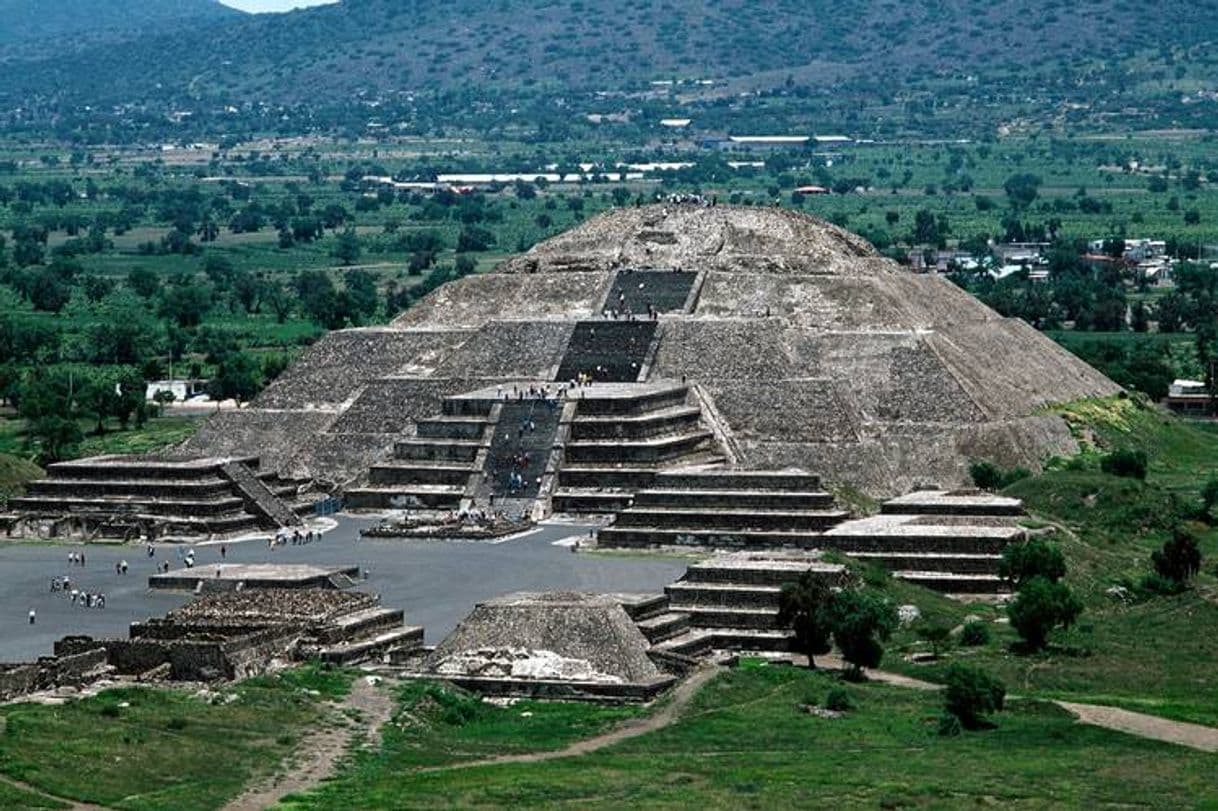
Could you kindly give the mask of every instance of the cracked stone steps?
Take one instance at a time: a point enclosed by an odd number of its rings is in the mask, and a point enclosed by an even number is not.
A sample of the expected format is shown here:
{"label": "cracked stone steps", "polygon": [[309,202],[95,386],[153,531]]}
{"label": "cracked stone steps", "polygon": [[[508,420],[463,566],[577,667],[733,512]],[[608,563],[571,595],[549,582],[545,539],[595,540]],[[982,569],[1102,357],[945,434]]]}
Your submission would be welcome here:
{"label": "cracked stone steps", "polygon": [[458,415],[456,416],[441,416],[431,417],[418,421],[416,428],[416,434],[417,438],[480,440],[487,425],[487,421],[481,417]]}
{"label": "cracked stone steps", "polygon": [[620,311],[628,310],[633,313],[646,315],[648,304],[661,313],[683,310],[698,275],[692,272],[676,272],[670,271],[619,271],[605,300],[603,310],[614,308]]}
{"label": "cracked stone steps", "polygon": [[578,418],[615,417],[625,418],[642,415],[687,405],[689,391],[688,386],[680,384],[652,386],[638,392],[633,392],[627,396],[610,396],[596,386],[575,389],[571,396],[577,399],[579,405]]}
{"label": "cracked stone steps", "polygon": [[42,497],[70,497],[85,498],[101,496],[126,497],[163,497],[186,501],[201,501],[213,498],[227,498],[232,496],[231,482],[218,477],[208,477],[195,480],[172,480],[146,479],[97,481],[92,479],[62,478],[50,478],[29,483],[26,488],[27,495]]}
{"label": "cracked stone steps", "polygon": [[464,462],[472,465],[476,459],[477,455],[484,442],[480,439],[460,439],[416,437],[396,441],[394,448],[394,456],[397,460],[404,461]]}
{"label": "cracked stone steps", "polygon": [[800,472],[741,470],[716,470],[702,471],[679,470],[664,472],[657,476],[653,490],[678,490],[754,492],[767,491],[798,492],[818,492],[822,489],[819,475]]}
{"label": "cracked stone steps", "polygon": [[881,514],[892,515],[925,516],[1016,517],[1026,515],[1022,500],[996,495],[978,490],[945,491],[941,490],[915,491],[915,492],[884,502],[880,509]]}
{"label": "cracked stone steps", "polygon": [[672,610],[686,611],[691,608],[762,609],[778,611],[782,585],[732,582],[709,582],[689,580],[680,580],[665,587]]}
{"label": "cracked stone steps", "polygon": [[783,652],[791,650],[792,633],[788,631],[776,629],[717,628],[694,628],[684,633],[659,643],[654,647],[659,651],[695,657],[707,654],[714,650],[729,650]]}
{"label": "cracked stone steps", "polygon": [[899,534],[877,533],[842,533],[843,525],[839,525],[820,537],[822,548],[837,550],[849,555],[860,552],[892,554],[897,553],[922,553],[999,555],[1007,544],[1024,536],[1024,532],[1017,528],[989,527],[930,526],[918,527]]}
{"label": "cracked stone steps", "polygon": [[397,652],[422,648],[424,631],[422,627],[404,626],[390,630],[382,630],[370,636],[326,646],[321,646],[309,651],[310,656],[332,664],[351,664],[384,657]]}
{"label": "cracked stone steps", "polygon": [[86,479],[92,481],[122,481],[145,480],[170,482],[175,481],[225,478],[221,470],[226,463],[244,464],[256,470],[258,466],[258,458],[253,456],[228,459],[205,459],[194,461],[146,461],[103,457],[56,463],[47,466],[48,477],[52,479]]}
{"label": "cracked stone steps", "polygon": [[459,508],[465,492],[465,485],[458,486],[434,485],[415,485],[380,488],[367,487],[348,490],[344,496],[345,506],[350,509],[422,509],[451,510]]}
{"label": "cracked stone steps", "polygon": [[743,508],[763,510],[826,510],[834,507],[835,499],[832,494],[820,491],[797,492],[789,491],[690,490],[644,489],[635,493],[633,504],[637,508],[666,508],[673,507],[707,509],[728,508]]}
{"label": "cracked stone steps", "polygon": [[245,502],[240,498],[231,495],[206,501],[169,499],[156,499],[134,496],[83,498],[55,496],[29,496],[10,499],[10,505],[13,509],[32,512],[53,513],[128,514],[137,513],[150,516],[214,517],[244,515]]}
{"label": "cracked stone steps", "polygon": [[955,573],[934,571],[892,571],[892,577],[933,590],[950,594],[994,595],[1010,592],[1010,585],[996,574]]}
{"label": "cracked stone steps", "polygon": [[578,416],[572,424],[572,440],[579,440],[648,439],[666,435],[690,433],[700,428],[701,408],[689,405],[677,405],[642,414]]}
{"label": "cracked stone steps", "polygon": [[355,611],[338,618],[318,631],[316,635],[319,643],[325,645],[339,643],[378,634],[385,631],[404,627],[404,610],[376,606],[372,606],[361,610]]}
{"label": "cracked stone steps", "polygon": [[245,502],[245,510],[261,518],[268,524],[280,527],[294,526],[298,521],[298,515],[275,495],[263,480],[245,463],[238,461],[231,461],[221,467],[222,472],[231,482]]}
{"label": "cracked stone steps", "polygon": [[892,571],[908,571],[935,572],[968,575],[993,575],[997,573],[1002,556],[998,554],[970,553],[912,552],[851,552],[850,557],[863,562],[874,563]]}
{"label": "cracked stone steps", "polygon": [[602,529],[597,533],[598,545],[607,548],[648,548],[658,546],[683,546],[707,548],[757,549],[793,548],[800,549],[812,549],[820,547],[824,535],[815,531],[772,531],[639,527],[618,527],[614,525]]}
{"label": "cracked stone steps", "polygon": [[469,477],[474,471],[472,464],[446,463],[419,461],[393,461],[374,465],[369,470],[369,488],[390,487],[400,485],[443,485],[464,487]]}
{"label": "cracked stone steps", "polygon": [[700,451],[708,450],[713,446],[714,436],[709,430],[699,429],[684,434],[639,440],[581,441],[569,441],[566,446],[566,458],[570,463],[586,465],[615,462],[641,464],[656,464],[675,461]]}
{"label": "cracked stone steps", "polygon": [[652,617],[636,620],[635,624],[647,639],[650,644],[654,645],[685,633],[691,628],[690,615],[679,611],[667,611]]}
{"label": "cracked stone steps", "polygon": [[611,382],[637,382],[659,322],[649,320],[631,321],[598,320],[577,322],[556,375],[556,381],[567,381],[575,379],[582,374],[590,374],[595,381]]}
{"label": "cracked stone steps", "polygon": [[836,525],[849,516],[843,510],[788,510],[705,508],[683,508],[670,506],[640,507],[636,504],[619,512],[613,527],[620,528],[689,529],[703,531],[790,531],[819,532]]}

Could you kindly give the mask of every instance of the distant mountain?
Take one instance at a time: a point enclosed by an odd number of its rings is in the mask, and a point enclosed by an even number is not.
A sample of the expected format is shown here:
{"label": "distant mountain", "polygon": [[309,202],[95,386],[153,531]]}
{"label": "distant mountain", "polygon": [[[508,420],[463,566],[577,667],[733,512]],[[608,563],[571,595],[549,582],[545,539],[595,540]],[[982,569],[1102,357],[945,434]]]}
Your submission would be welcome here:
{"label": "distant mountain", "polygon": [[553,92],[647,87],[647,82],[677,78],[722,78],[753,90],[780,86],[789,80],[820,87],[843,78],[873,83],[879,96],[895,97],[907,78],[944,74],[990,86],[994,95],[1027,95],[1018,78],[1031,72],[1063,81],[1085,81],[1088,64],[1116,65],[1149,48],[1190,58],[1218,39],[1218,3],[1213,0],[1163,0],[1153,5],[1119,0],[877,0],[845,3],[838,0],[355,0],[279,15],[236,16],[206,0],[0,0],[0,19],[12,15],[43,18],[41,35],[88,24],[89,12],[112,23],[167,14],[210,13],[207,24],[177,25],[168,33],[150,33],[120,48],[64,42],[52,57],[8,59],[0,67],[0,104],[33,97],[62,104],[137,101],[168,97],[313,105],[403,91],[440,90],[480,93],[544,87]]}
{"label": "distant mountain", "polygon": [[0,47],[33,54],[35,45],[45,54],[46,49],[68,47],[75,50],[79,45],[109,41],[133,35],[154,36],[187,23],[209,23],[242,18],[244,14],[215,0],[0,0]]}

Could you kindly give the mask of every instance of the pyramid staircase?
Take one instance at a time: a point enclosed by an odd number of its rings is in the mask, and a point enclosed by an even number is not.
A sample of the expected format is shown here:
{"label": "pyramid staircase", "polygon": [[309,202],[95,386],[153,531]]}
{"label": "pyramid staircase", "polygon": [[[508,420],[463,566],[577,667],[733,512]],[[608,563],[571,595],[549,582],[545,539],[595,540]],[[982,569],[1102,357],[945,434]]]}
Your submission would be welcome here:
{"label": "pyramid staircase", "polygon": [[382,660],[389,656],[398,656],[423,647],[424,628],[404,625],[404,612],[399,609],[389,609],[378,605],[364,608],[330,619],[326,625],[316,630],[309,641],[301,644],[296,653],[298,659],[317,659],[331,664],[344,665],[375,660]]}
{"label": "pyramid staircase", "polygon": [[649,484],[634,494],[632,502],[617,513],[614,523],[598,532],[598,545],[608,548],[641,548],[661,546],[683,546],[744,549],[811,548],[819,546],[822,532],[849,517],[846,512],[835,507],[833,496],[821,489],[818,476],[799,471],[671,470],[657,473]]}
{"label": "pyramid staircase", "polygon": [[267,523],[277,528],[289,527],[299,525],[299,518],[294,510],[286,503],[242,461],[232,461],[225,464],[221,469],[225,477],[230,481],[241,498],[247,511],[260,517]]}

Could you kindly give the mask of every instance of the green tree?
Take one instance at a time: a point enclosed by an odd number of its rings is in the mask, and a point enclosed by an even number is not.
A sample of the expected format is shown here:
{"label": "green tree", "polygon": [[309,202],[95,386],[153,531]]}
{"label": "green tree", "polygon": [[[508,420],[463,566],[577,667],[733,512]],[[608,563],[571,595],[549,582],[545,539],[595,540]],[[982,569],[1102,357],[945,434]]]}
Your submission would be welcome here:
{"label": "green tree", "polygon": [[359,240],[354,228],[349,227],[338,234],[332,254],[342,265],[347,266],[357,263],[361,255],[361,248]]}
{"label": "green tree", "polygon": [[344,279],[345,287],[353,312],[364,319],[372,318],[378,310],[379,302],[375,276],[364,270],[355,269],[345,272]]}
{"label": "green tree", "polygon": [[794,634],[794,646],[796,651],[808,656],[808,668],[815,669],[814,656],[828,653],[831,649],[830,607],[835,596],[821,575],[812,571],[806,571],[796,582],[785,584],[780,594],[777,622],[780,626],[790,628]]}
{"label": "green tree", "polygon": [[1011,624],[1023,640],[1029,652],[1041,650],[1047,645],[1048,636],[1055,628],[1069,628],[1081,613],[1083,608],[1082,604],[1065,583],[1052,581],[1042,576],[1037,576],[1024,583],[1014,599],[1008,604],[1007,613]]}
{"label": "green tree", "polygon": [[861,678],[863,668],[874,668],[880,664],[883,654],[882,642],[888,640],[898,625],[898,616],[895,608],[890,602],[872,593],[856,589],[847,589],[836,594],[830,607],[830,620],[833,638],[845,661],[853,667],[849,674],[853,678]]}
{"label": "green tree", "polygon": [[138,295],[146,299],[150,299],[158,293],[161,285],[160,275],[153,269],[145,267],[137,267],[129,271],[127,275],[127,286]]}
{"label": "green tree", "polygon": [[208,385],[208,392],[212,398],[218,400],[232,399],[240,403],[252,399],[262,387],[262,368],[255,358],[247,353],[238,351],[229,353],[220,358],[215,375]]}
{"label": "green tree", "polygon": [[978,668],[957,662],[948,667],[945,677],[944,699],[946,712],[956,717],[965,729],[975,730],[991,726],[985,717],[1003,709],[1006,692],[1004,685]]}
{"label": "green tree", "polygon": [[1152,552],[1152,561],[1155,571],[1161,576],[1171,581],[1178,587],[1183,587],[1201,568],[1202,556],[1195,534],[1183,527],[1176,527],[1171,538],[1166,541],[1161,549]]}
{"label": "green tree", "polygon": [[1011,176],[1006,180],[1003,187],[1012,206],[1018,210],[1026,209],[1037,198],[1041,180],[1037,175],[1029,173],[1020,173]]}

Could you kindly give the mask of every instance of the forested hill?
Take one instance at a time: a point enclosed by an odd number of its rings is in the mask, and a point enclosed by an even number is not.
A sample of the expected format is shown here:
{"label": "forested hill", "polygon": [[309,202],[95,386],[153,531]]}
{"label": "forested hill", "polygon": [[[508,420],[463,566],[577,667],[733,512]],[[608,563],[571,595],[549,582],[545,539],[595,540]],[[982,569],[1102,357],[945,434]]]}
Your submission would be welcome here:
{"label": "forested hill", "polygon": [[11,53],[61,55],[66,51],[142,36],[155,36],[184,24],[209,25],[222,20],[239,19],[245,15],[214,0],[0,0],[0,48]]}
{"label": "forested hill", "polygon": [[[1207,42],[1218,41],[1218,1],[1166,0],[1154,4],[1104,0],[878,0],[856,3],[824,0],[346,0],[340,3],[282,15],[257,15],[189,25],[123,44],[76,47],[67,41],[45,58],[0,64],[0,102],[28,98],[85,103],[136,101],[174,95],[230,101],[315,104],[324,98],[436,89],[547,87],[577,90],[616,90],[671,78],[741,79],[750,88],[868,78],[881,87],[904,77],[948,74],[994,84],[993,94],[1020,93],[1019,76],[1031,71],[1067,82],[1085,81],[1087,65],[1119,63],[1149,49],[1182,61],[1211,58]],[[49,6],[152,6],[140,0],[0,0],[0,9],[37,7],[49,26],[71,14],[42,12]],[[165,8],[215,5],[201,0],[175,0]]]}

